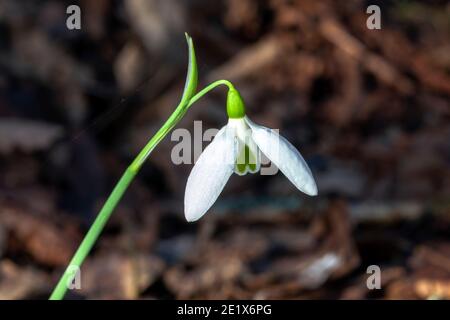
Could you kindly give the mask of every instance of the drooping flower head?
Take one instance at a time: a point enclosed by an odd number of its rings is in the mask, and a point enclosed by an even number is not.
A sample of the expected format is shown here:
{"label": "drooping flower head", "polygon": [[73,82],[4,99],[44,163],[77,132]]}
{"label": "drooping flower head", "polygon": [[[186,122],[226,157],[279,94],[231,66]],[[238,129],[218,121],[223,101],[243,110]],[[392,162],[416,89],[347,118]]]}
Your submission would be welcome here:
{"label": "drooping flower head", "polygon": [[257,173],[260,169],[261,152],[275,164],[284,175],[301,191],[311,196],[317,195],[317,187],[312,174],[307,164],[297,149],[288,141],[274,130],[255,124],[246,116],[244,103],[240,94],[235,88],[231,87],[228,92],[227,103],[228,124],[220,130],[198,159],[188,179],[185,194],[185,216],[188,221],[195,221],[201,218],[215,202],[232,174],[244,175],[248,173]]}

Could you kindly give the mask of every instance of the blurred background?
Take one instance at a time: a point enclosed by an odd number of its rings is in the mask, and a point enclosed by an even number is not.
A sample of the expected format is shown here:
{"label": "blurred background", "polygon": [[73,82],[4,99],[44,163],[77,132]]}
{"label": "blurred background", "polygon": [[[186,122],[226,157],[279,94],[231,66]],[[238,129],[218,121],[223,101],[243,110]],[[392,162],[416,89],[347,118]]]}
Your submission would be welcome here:
{"label": "blurred background", "polygon": [[[132,0],[60,1],[0,0],[0,299],[47,298],[107,196],[129,163],[176,107],[183,88],[188,59],[184,31],[194,38],[199,68],[199,88],[217,79],[230,79],[243,94],[249,116],[259,124],[277,129],[302,152],[318,183],[319,196],[312,198],[301,193],[280,173],[273,176],[249,175],[242,177],[233,176],[209,213],[197,223],[186,223],[183,212],[184,188],[192,165],[173,165],[170,154],[175,144],[168,136],[155,150],[118,207],[81,271],[81,289],[69,292],[71,299],[214,299],[450,299],[450,4],[446,1],[222,0],[218,1]],[[178,127],[193,131],[194,120],[202,120],[203,130],[222,127],[226,122],[225,89],[217,89],[191,108]],[[81,7],[81,30],[66,29],[66,8],[73,3]],[[381,7],[381,30],[369,30],[366,25],[368,5]],[[367,268],[373,264],[381,268],[381,290],[369,290]]]}

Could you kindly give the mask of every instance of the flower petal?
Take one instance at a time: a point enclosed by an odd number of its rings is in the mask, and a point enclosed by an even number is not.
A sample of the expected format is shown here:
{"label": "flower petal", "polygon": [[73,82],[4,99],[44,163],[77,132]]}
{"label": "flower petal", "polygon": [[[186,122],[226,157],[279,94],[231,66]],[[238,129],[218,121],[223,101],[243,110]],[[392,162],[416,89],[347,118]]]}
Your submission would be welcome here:
{"label": "flower petal", "polygon": [[317,195],[317,187],[312,174],[307,164],[297,149],[288,141],[273,130],[256,124],[246,118],[248,124],[252,130],[252,137],[260,149],[283,173],[299,190],[311,196]]}
{"label": "flower petal", "polygon": [[225,125],[217,134],[211,143],[205,149],[198,159],[191,172],[187,182],[185,193],[185,218],[190,222],[200,219],[214,203],[220,194],[229,178],[233,172],[236,155],[236,151],[234,134]]}

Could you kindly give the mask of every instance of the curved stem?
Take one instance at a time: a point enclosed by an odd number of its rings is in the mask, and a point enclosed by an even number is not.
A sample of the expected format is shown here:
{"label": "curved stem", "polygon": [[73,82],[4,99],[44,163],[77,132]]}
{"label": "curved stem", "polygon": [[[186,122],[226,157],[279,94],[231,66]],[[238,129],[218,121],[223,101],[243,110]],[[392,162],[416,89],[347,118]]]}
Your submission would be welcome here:
{"label": "curved stem", "polygon": [[138,171],[142,165],[148,157],[154,148],[166,135],[181,119],[187,111],[191,105],[198,101],[202,97],[207,93],[215,88],[220,85],[226,85],[230,89],[235,88],[230,81],[226,80],[217,80],[206,87],[193,96],[186,105],[182,104],[179,105],[169,118],[141,151],[131,165],[132,170]]}
{"label": "curved stem", "polygon": [[226,85],[230,89],[234,88],[230,81],[224,80],[219,80],[212,83],[203,89],[191,98],[188,103],[181,102],[169,118],[151,139],[138,155],[132,163],[126,170],[118,182],[99,213],[73,257],[68,266],[51,295],[49,300],[61,300],[64,296],[70,284],[95,243],[121,198],[147,158],[153,150],[159,143],[176,125],[181,119],[187,111],[189,107],[210,91],[220,85]]}

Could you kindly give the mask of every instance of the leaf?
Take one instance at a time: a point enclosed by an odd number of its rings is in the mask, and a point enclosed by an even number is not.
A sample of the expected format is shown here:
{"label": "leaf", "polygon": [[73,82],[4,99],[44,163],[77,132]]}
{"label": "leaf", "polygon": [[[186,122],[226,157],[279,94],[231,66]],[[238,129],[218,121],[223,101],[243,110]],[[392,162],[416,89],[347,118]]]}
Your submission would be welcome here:
{"label": "leaf", "polygon": [[196,59],[194,47],[192,39],[186,32],[185,34],[188,45],[189,51],[189,57],[188,70],[184,89],[181,101],[181,104],[187,104],[196,92],[198,81],[198,72]]}

